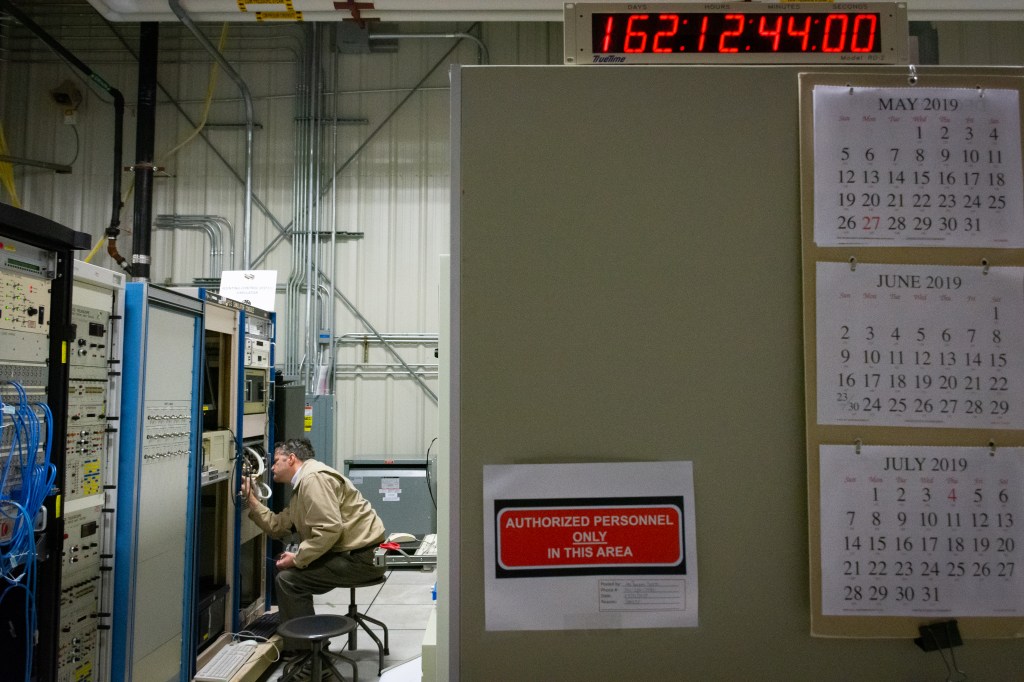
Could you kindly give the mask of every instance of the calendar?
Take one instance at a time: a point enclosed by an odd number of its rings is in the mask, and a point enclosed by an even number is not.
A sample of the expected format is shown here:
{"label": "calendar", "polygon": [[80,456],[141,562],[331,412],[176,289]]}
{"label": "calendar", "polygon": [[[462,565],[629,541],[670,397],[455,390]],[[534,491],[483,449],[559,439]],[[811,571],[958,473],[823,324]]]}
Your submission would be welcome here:
{"label": "calendar", "polygon": [[824,615],[925,616],[1024,616],[1024,448],[999,449],[958,447],[857,446],[851,445],[820,445],[821,604]]}
{"label": "calendar", "polygon": [[1019,92],[1011,89],[906,87],[889,88],[816,85],[813,90],[814,144],[814,240],[818,246],[849,245],[935,247],[1024,248],[1024,187],[1022,183]]}
{"label": "calendar", "polygon": [[1024,422],[1024,268],[963,266],[818,262],[816,272],[817,419],[819,424],[962,428],[1019,428]]}
{"label": "calendar", "polygon": [[864,75],[801,75],[802,232],[808,412],[812,633],[819,636],[916,637],[920,624],[955,617],[976,636],[1014,636],[1024,627],[1024,343],[1024,255],[1024,200],[1021,122],[1022,79],[993,76],[966,78],[946,72],[917,77],[912,68],[906,77]]}

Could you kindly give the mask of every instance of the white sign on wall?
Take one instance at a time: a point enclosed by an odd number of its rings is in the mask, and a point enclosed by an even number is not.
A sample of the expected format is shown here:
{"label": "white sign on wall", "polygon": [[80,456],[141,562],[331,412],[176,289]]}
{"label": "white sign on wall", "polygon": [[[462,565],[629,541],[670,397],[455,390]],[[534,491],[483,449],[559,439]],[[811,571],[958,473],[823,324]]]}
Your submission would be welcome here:
{"label": "white sign on wall", "polygon": [[225,297],[265,311],[274,311],[275,303],[277,272],[272,270],[245,270],[241,271],[224,271],[221,275],[220,295]]}
{"label": "white sign on wall", "polygon": [[642,462],[636,463],[509,465],[484,467],[484,529],[486,626],[488,630],[545,630],[698,626],[697,572],[692,462]]}

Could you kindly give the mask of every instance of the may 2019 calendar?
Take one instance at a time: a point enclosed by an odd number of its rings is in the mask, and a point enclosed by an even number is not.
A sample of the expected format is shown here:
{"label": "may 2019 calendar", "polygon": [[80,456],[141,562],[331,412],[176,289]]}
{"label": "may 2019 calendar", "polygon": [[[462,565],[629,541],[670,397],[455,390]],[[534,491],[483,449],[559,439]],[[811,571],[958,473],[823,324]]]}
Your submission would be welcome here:
{"label": "may 2019 calendar", "polygon": [[893,264],[859,264],[818,262],[816,282],[817,423],[886,426],[983,428],[1017,428],[1024,423],[1024,268]]}
{"label": "may 2019 calendar", "polygon": [[1017,248],[1024,246],[1024,198],[1022,184],[1019,96],[1017,90],[973,88],[882,88],[819,85],[814,87],[814,241],[820,246],[859,244],[878,246],[943,246]]}
{"label": "may 2019 calendar", "polygon": [[822,612],[827,615],[1024,616],[1024,448],[999,449],[952,447],[865,446],[858,448],[852,445],[820,445]]}

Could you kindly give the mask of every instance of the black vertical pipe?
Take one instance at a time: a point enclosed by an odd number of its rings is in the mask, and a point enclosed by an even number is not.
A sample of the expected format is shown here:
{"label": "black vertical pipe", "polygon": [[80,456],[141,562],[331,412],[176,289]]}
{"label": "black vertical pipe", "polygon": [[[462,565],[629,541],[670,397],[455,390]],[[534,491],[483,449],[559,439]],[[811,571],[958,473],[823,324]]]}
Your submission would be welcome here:
{"label": "black vertical pipe", "polygon": [[134,226],[131,274],[136,281],[149,281],[152,226],[152,197],[154,168],[155,126],[157,79],[158,37],[159,31],[157,22],[147,22],[140,25],[140,42],[137,121],[135,175]]}

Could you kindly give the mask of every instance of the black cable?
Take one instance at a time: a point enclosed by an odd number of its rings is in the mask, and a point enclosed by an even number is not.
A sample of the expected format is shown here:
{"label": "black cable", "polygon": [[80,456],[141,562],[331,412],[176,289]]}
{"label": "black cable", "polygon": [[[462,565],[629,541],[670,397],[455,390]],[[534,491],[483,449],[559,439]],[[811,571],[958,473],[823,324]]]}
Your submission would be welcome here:
{"label": "black cable", "polygon": [[428,446],[426,453],[425,462],[426,480],[428,492],[431,498],[435,511],[437,510],[437,502],[431,489],[430,468],[430,462],[429,458],[431,449],[433,445],[439,438],[435,437]]}
{"label": "black cable", "polygon": [[75,151],[72,160],[64,165],[71,166],[75,163],[79,155],[81,143],[80,140],[80,136],[78,131],[77,126],[72,124],[70,126],[74,134],[75,142]]}

